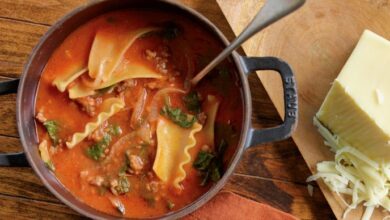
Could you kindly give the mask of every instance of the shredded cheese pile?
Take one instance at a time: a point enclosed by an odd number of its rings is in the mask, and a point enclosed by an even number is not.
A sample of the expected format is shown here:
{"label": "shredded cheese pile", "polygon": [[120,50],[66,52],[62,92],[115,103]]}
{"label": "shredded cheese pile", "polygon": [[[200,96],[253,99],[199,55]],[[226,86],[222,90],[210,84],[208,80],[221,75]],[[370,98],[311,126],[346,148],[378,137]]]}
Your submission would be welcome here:
{"label": "shredded cheese pile", "polygon": [[[361,220],[369,220],[375,208],[381,207],[390,212],[390,201],[389,197],[390,179],[390,163],[379,162],[372,160],[355,148],[351,147],[341,141],[322,125],[315,116],[314,123],[319,129],[319,131],[325,140],[325,144],[330,146],[331,150],[335,152],[335,161],[324,161],[317,164],[317,173],[308,178],[307,183],[318,179],[322,179],[328,187],[340,197],[347,207],[343,215],[344,219],[350,211],[356,208],[361,203],[366,207]],[[347,203],[339,193],[352,196],[352,203]]]}

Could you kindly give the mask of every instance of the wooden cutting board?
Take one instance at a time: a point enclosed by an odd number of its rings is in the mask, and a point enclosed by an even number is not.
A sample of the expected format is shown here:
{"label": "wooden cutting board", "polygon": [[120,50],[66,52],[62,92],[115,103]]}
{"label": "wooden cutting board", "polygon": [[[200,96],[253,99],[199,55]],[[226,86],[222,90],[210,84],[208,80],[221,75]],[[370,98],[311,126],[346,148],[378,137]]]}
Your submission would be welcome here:
{"label": "wooden cutting board", "polygon": [[[312,122],[313,117],[319,108],[331,86],[331,82],[335,79],[357,43],[364,29],[368,29],[390,40],[390,0],[307,0],[306,4],[298,11],[268,28],[254,37],[243,46],[245,53],[250,56],[274,56],[282,58],[290,64],[294,70],[297,81],[299,93],[299,123],[293,138],[312,172],[315,172],[315,163],[326,160],[333,160],[333,155],[324,144]],[[265,0],[217,0],[233,30],[237,35],[247,25],[264,3]],[[258,74],[280,115],[283,115],[283,99],[280,80],[276,74],[262,73]],[[337,218],[341,218],[345,207],[341,200],[320,181],[319,184]],[[362,207],[348,215],[348,219],[360,219],[362,214]],[[372,219],[381,219],[386,215],[377,209]]]}

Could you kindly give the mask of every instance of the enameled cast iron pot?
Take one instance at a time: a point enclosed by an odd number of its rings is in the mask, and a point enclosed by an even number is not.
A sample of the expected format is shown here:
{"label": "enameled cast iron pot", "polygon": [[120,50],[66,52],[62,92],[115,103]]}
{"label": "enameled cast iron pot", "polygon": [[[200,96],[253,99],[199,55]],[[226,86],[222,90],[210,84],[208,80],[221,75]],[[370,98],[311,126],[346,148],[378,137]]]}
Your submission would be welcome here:
{"label": "enameled cast iron pot", "polygon": [[[97,1],[80,7],[64,17],[49,29],[34,49],[19,80],[0,82],[0,94],[12,93],[17,91],[17,104],[16,109],[18,129],[24,152],[11,154],[0,154],[0,166],[31,166],[47,188],[60,200],[81,214],[94,219],[114,219],[118,218],[98,211],[81,202],[70,193],[45,166],[40,157],[38,150],[38,141],[34,117],[36,93],[41,73],[54,50],[59,46],[68,35],[78,27],[93,18],[110,11],[129,8],[154,8],[159,10],[172,11],[172,13],[182,13],[189,17],[200,22],[204,27],[208,29],[227,46],[228,42],[226,38],[216,26],[199,13],[179,3],[168,0],[153,1],[135,0],[110,0],[106,1]],[[236,52],[231,56],[237,67],[239,76],[242,86],[241,90],[244,107],[244,115],[240,141],[236,151],[223,177],[210,190],[188,206],[174,212],[161,216],[161,218],[177,219],[192,212],[207,202],[223,187],[237,165],[242,154],[249,147],[268,142],[278,141],[289,137],[297,122],[297,91],[293,74],[288,64],[275,57],[255,57],[251,58],[239,56]],[[252,127],[251,121],[252,107],[250,90],[247,78],[248,74],[257,70],[274,70],[280,74],[283,83],[285,107],[285,118],[283,124],[274,128],[259,130]]]}

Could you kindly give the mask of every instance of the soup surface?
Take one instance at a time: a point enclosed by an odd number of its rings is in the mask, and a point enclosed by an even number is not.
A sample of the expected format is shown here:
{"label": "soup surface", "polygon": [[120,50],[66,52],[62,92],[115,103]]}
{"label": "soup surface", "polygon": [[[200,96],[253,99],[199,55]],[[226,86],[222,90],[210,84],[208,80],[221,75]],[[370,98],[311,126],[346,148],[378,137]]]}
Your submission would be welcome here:
{"label": "soup surface", "polygon": [[223,49],[223,45],[197,22],[179,14],[144,9],[116,11],[98,17],[81,26],[68,36],[52,55],[43,71],[39,86],[36,103],[36,119],[38,126],[39,148],[42,159],[47,166],[73,195],[93,208],[112,215],[132,217],[145,217],[158,216],[184,207],[206,192],[222,175],[236,149],[240,136],[243,114],[240,86],[234,65],[229,59],[219,66],[194,88],[189,88],[189,80]]}

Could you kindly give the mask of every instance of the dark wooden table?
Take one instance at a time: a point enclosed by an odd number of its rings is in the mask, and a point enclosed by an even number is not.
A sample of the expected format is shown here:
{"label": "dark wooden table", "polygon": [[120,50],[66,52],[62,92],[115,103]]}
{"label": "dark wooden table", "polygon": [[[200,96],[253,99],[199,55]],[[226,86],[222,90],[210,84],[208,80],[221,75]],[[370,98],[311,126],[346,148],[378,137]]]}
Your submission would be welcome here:
{"label": "dark wooden table", "polygon": [[[292,139],[286,141],[258,146],[247,150],[243,156],[241,162],[225,187],[225,189],[256,201],[265,203],[303,219],[334,219],[334,216],[318,187],[314,185],[314,193],[311,197],[308,193],[305,179],[311,174]],[[49,0],[45,1],[33,0],[0,0],[0,76],[2,80],[19,77],[30,52],[40,38],[56,20],[78,6],[88,1],[82,0]],[[55,198],[43,185],[31,168],[12,168],[0,167],[0,219],[77,219],[82,217]],[[0,96],[0,152],[14,152],[21,151],[15,120],[15,94]],[[258,127],[268,127],[277,125],[281,122],[280,118],[265,91],[256,78],[256,76],[251,76],[250,82],[254,99],[254,112],[253,119]],[[180,0],[185,4],[194,8],[203,14],[216,24],[226,35],[230,39],[235,38],[225,18],[214,0]]]}

